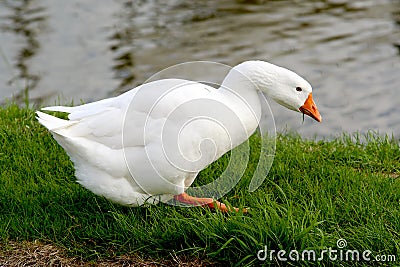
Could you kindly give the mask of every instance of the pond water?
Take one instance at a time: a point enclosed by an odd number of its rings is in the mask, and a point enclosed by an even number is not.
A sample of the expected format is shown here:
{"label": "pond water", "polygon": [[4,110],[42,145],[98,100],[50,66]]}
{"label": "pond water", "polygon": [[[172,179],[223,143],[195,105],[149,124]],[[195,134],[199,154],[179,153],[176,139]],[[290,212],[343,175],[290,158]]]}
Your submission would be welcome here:
{"label": "pond water", "polygon": [[[232,66],[248,59],[261,59],[290,68],[305,77],[314,87],[314,95],[324,121],[320,124],[308,119],[302,124],[302,116],[271,103],[278,130],[295,130],[305,137],[327,137],[339,135],[343,132],[365,132],[372,130],[400,137],[400,1],[380,0],[261,1],[209,0],[205,1],[161,0],[134,1],[116,0],[55,1],[51,0],[0,0],[0,99],[4,100],[12,97],[22,104],[27,97],[31,103],[44,104],[89,102],[119,94],[143,82],[153,74],[172,65],[188,61],[204,60],[220,62]],[[216,80],[223,77],[209,77]]]}

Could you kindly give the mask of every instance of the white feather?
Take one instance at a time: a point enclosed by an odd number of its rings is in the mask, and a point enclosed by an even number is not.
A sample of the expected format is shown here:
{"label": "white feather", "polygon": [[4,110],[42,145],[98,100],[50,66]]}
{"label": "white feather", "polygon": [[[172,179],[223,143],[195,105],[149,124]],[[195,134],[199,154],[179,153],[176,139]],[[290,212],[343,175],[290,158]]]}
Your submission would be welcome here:
{"label": "white feather", "polygon": [[[54,137],[69,155],[74,164],[78,181],[84,187],[115,202],[125,205],[138,206],[149,200],[157,202],[156,196],[161,196],[161,201],[166,201],[174,195],[181,194],[194,180],[198,172],[227,152],[246,140],[255,130],[259,122],[261,106],[258,96],[258,90],[273,96],[284,95],[283,100],[293,106],[304,100],[290,94],[285,86],[297,81],[304,83],[302,78],[286,70],[268,63],[259,61],[249,61],[233,69],[245,75],[241,78],[231,71],[219,90],[197,82],[177,79],[165,79],[142,85],[119,96],[75,107],[56,106],[43,108],[43,110],[67,112],[69,120],[63,120],[41,112],[37,112],[39,122],[51,131]],[[274,93],[270,90],[279,91]]]}

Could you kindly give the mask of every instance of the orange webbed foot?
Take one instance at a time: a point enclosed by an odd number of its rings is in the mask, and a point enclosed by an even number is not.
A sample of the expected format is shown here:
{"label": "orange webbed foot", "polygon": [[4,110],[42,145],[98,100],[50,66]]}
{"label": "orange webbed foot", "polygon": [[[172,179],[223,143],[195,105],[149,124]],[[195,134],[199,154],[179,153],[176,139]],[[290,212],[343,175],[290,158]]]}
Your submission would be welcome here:
{"label": "orange webbed foot", "polygon": [[[223,212],[228,212],[232,211],[239,212],[240,210],[241,209],[235,207],[231,208],[222,203],[211,198],[199,198],[191,196],[185,193],[182,193],[182,194],[174,196],[175,200],[181,203],[187,204],[195,206],[207,206],[212,209],[217,209]],[[244,208],[243,207],[242,212],[247,214],[248,210]]]}

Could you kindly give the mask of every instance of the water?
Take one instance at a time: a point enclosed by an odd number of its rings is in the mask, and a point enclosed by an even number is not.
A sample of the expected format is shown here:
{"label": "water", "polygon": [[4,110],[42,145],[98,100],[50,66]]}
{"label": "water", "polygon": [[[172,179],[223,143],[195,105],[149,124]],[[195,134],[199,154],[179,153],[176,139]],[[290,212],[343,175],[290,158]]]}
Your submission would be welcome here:
{"label": "water", "polygon": [[377,130],[382,134],[400,135],[400,1],[374,0],[343,1],[339,0],[311,1],[238,1],[230,0],[186,1],[178,0],[158,1],[88,0],[84,1],[24,0],[0,0],[0,100],[12,97],[22,103],[27,96],[32,103],[42,104],[90,102],[119,94],[143,82],[150,76],[166,67],[186,61],[207,60],[233,65],[248,59],[261,59],[290,68],[308,79],[314,88],[314,96],[323,118],[322,125],[309,119],[302,123],[302,116],[271,103],[278,130],[292,129],[304,136],[331,137],[346,132]]}

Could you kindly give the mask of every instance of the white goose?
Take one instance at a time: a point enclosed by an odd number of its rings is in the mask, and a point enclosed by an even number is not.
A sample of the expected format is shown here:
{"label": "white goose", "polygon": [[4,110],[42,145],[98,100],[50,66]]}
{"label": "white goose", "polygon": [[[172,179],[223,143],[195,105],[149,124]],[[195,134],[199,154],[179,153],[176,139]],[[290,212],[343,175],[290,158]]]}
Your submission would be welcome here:
{"label": "white goose", "polygon": [[312,97],[312,87],[306,80],[290,70],[262,61],[247,61],[234,67],[225,78],[220,88],[216,89],[201,83],[179,79],[164,79],[144,84],[116,97],[74,107],[55,106],[43,108],[44,110],[68,112],[68,121],[37,111],[39,122],[50,130],[56,140],[67,152],[74,164],[78,183],[93,192],[117,203],[130,206],[138,206],[148,202],[167,201],[173,199],[184,204],[207,206],[225,211],[230,210],[227,206],[211,198],[200,198],[187,195],[185,191],[193,182],[199,172],[227,152],[245,141],[256,129],[260,121],[260,93],[284,106],[307,115],[320,122],[321,117]]}

